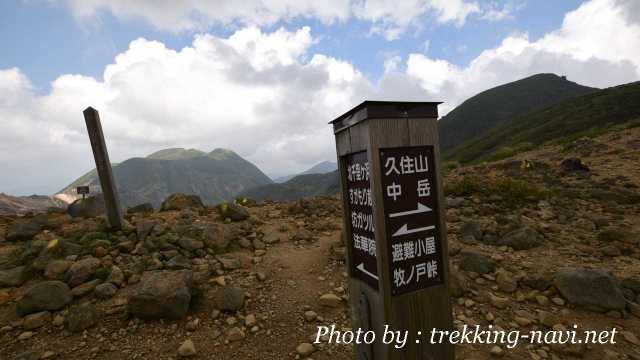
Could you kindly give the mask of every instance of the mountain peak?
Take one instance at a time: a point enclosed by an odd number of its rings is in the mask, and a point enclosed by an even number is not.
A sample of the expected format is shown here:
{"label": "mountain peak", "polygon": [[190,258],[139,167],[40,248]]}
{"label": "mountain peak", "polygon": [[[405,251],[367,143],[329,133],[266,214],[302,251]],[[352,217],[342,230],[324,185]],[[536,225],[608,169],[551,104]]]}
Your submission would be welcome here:
{"label": "mountain peak", "polygon": [[207,155],[210,157],[219,160],[221,160],[240,157],[238,154],[231,150],[222,148],[216,148]]}
{"label": "mountain peak", "polygon": [[170,148],[157,151],[147,156],[147,159],[164,160],[175,160],[186,159],[205,155],[204,152],[196,149],[174,148]]}
{"label": "mountain peak", "polygon": [[565,76],[561,76],[551,73],[540,73],[512,82],[497,86],[479,93],[465,101],[439,120],[438,124],[440,135],[440,146],[445,151],[450,150],[470,139],[480,136],[493,127],[516,116],[536,111],[556,104],[566,99],[573,98],[592,93],[599,90],[598,89],[581,85],[567,80]]}

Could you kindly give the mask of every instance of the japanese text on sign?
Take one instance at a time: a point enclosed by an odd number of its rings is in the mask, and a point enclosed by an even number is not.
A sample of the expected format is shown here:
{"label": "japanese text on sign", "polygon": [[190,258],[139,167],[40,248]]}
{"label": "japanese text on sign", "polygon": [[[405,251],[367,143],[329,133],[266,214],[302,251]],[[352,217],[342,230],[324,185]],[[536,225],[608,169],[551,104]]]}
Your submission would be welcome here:
{"label": "japanese text on sign", "polygon": [[351,246],[351,271],[353,276],[365,282],[377,290],[378,286],[378,279],[376,253],[377,249],[376,245],[372,195],[370,180],[370,168],[366,152],[360,152],[344,156],[344,162],[346,170],[347,200],[350,230],[348,234]]}
{"label": "japanese text on sign", "polygon": [[435,189],[434,155],[432,146],[422,146],[386,149],[380,149],[381,177],[388,251],[390,261],[392,294],[397,295],[443,283],[441,264],[442,260],[438,231],[438,201]]}

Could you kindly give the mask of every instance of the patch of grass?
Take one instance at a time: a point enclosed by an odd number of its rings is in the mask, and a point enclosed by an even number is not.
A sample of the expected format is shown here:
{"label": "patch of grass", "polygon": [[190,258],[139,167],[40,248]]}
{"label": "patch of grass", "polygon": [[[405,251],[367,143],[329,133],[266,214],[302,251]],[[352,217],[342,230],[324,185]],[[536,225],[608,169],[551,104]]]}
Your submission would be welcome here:
{"label": "patch of grass", "polygon": [[528,182],[508,177],[481,177],[477,175],[469,175],[449,183],[445,184],[444,191],[447,196],[470,196],[474,195],[487,198],[491,196],[496,195],[495,199],[500,205],[511,209],[521,207],[531,202],[535,202],[547,198],[549,192],[539,187]]}

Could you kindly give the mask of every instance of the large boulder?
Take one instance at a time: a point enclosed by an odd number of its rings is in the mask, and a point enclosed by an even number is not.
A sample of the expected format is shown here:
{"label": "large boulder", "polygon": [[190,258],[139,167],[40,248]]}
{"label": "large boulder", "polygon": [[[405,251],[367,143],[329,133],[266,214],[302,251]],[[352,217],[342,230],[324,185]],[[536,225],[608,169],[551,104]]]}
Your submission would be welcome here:
{"label": "large boulder", "polygon": [[497,245],[503,245],[511,247],[516,250],[525,250],[537,247],[543,244],[540,236],[537,231],[527,226],[523,226],[510,232],[506,234],[501,238],[497,240]]}
{"label": "large boulder", "polygon": [[22,298],[18,300],[16,308],[18,315],[22,316],[33,313],[43,311],[54,311],[60,309],[69,303],[72,299],[71,291],[67,285],[60,281],[45,281],[37,284],[32,287],[24,294]]}
{"label": "large boulder", "polygon": [[479,253],[474,252],[470,251],[462,251],[460,254],[461,259],[460,266],[462,270],[473,272],[480,274],[484,274],[492,272],[495,270],[495,265],[493,261],[489,258]]}
{"label": "large boulder", "polygon": [[625,299],[619,281],[609,272],[601,270],[582,268],[562,268],[554,275],[554,285],[558,290],[570,303],[581,306],[607,310],[621,310],[625,308]]}
{"label": "large boulder", "polygon": [[101,317],[101,312],[94,304],[84,304],[71,307],[69,310],[68,314],[65,318],[65,327],[71,332],[80,332],[97,324]]}
{"label": "large boulder", "polygon": [[32,239],[36,235],[42,230],[42,223],[36,219],[20,219],[11,224],[7,230],[6,239],[9,241],[24,241]]}
{"label": "large boulder", "polygon": [[79,285],[89,280],[96,271],[101,265],[100,260],[92,257],[89,257],[76,262],[68,269],[66,276],[69,286],[74,287]]}
{"label": "large boulder", "polygon": [[186,194],[180,193],[176,193],[171,195],[162,203],[161,207],[161,211],[177,210],[181,210],[189,208],[202,208],[205,206],[199,196],[195,195]]}
{"label": "large boulder", "polygon": [[143,274],[140,282],[129,297],[128,310],[134,316],[145,319],[155,319],[159,318],[178,319],[182,319],[186,317],[189,307],[192,295],[193,281],[193,274],[191,270],[182,270],[178,271],[148,271]]}
{"label": "large boulder", "polygon": [[215,292],[213,296],[214,302],[215,307],[220,310],[225,311],[234,312],[240,310],[244,305],[245,296],[245,292],[241,289],[234,287],[225,286],[225,287],[220,288]]}
{"label": "large boulder", "polygon": [[30,273],[26,266],[20,266],[12,269],[6,270],[0,270],[0,288],[7,287],[16,287],[20,286],[26,282],[29,278]]}
{"label": "large boulder", "polygon": [[229,219],[232,221],[239,221],[246,220],[250,215],[247,208],[232,202],[227,203],[223,203],[218,206],[218,210],[221,216],[225,219]]}
{"label": "large boulder", "polygon": [[101,193],[100,194],[83,199],[77,199],[67,208],[67,212],[71,217],[76,218],[88,218],[97,217],[105,213],[105,205],[104,198]]}

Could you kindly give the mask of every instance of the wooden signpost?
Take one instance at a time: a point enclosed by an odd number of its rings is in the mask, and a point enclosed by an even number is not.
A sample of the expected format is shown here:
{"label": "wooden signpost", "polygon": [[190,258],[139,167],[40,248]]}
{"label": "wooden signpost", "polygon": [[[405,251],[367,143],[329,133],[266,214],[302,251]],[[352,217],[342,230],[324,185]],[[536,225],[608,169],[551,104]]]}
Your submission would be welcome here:
{"label": "wooden signpost", "polygon": [[[430,343],[431,330],[452,330],[453,326],[449,290],[449,272],[447,238],[444,217],[442,183],[440,172],[437,119],[437,102],[396,102],[366,101],[331,122],[334,130],[342,187],[345,235],[349,276],[350,303],[354,328],[360,328],[364,331],[376,331],[376,342],[356,345],[356,358],[364,360],[402,359],[407,360],[454,360],[454,350],[450,343]],[[400,348],[382,343],[385,329],[408,334],[406,345]]]}
{"label": "wooden signpost", "polygon": [[106,208],[107,219],[111,229],[117,230],[122,228],[122,212],[120,205],[118,194],[105,142],[98,111],[88,106],[83,112],[93,153],[97,171],[98,173]]}

